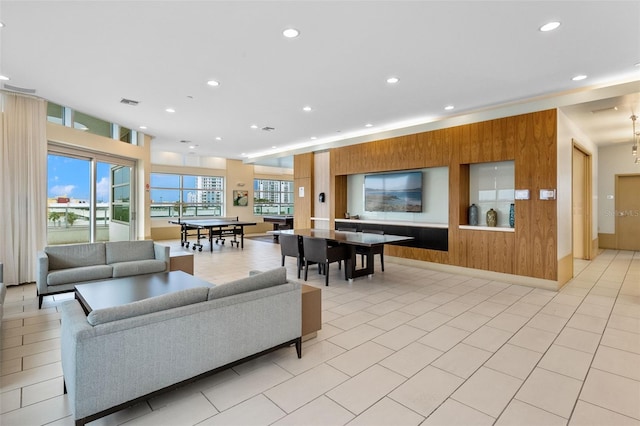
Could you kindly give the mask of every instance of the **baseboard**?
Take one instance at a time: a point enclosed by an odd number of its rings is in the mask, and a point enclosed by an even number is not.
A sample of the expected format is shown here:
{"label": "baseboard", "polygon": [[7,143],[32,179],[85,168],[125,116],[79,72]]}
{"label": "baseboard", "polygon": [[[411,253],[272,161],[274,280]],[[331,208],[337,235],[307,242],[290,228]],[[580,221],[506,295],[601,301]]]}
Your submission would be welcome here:
{"label": "baseboard", "polygon": [[456,274],[466,275],[514,284],[523,285],[547,290],[556,291],[561,287],[557,281],[541,279],[537,278],[496,272],[444,264],[430,262],[385,255],[385,264],[387,261],[394,263],[421,268]]}

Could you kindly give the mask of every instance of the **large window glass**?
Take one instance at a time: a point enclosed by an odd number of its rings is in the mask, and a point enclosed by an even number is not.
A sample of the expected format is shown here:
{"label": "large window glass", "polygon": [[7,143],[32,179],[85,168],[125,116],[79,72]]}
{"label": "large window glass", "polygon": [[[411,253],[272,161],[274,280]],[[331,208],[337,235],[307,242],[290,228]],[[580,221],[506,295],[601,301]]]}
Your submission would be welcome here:
{"label": "large window glass", "polygon": [[152,173],[150,189],[151,203],[151,217],[216,216],[222,216],[224,211],[224,177]]}
{"label": "large window glass", "polygon": [[293,214],[293,204],[294,200],[293,185],[293,181],[261,179],[254,179],[254,215],[289,215]]}
{"label": "large window glass", "polygon": [[131,161],[111,159],[107,162],[88,153],[70,153],[63,149],[64,152],[50,152],[48,156],[48,190],[47,213],[48,224],[47,245],[89,242],[130,240],[134,234],[132,215],[132,178],[134,170]]}

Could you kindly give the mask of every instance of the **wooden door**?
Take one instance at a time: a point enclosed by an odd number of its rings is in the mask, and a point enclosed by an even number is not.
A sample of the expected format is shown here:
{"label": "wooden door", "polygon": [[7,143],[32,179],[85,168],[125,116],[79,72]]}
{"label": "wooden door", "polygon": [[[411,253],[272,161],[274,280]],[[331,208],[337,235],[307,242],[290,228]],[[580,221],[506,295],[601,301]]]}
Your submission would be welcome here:
{"label": "wooden door", "polygon": [[617,249],[640,251],[640,174],[632,175],[616,175],[616,195],[615,199],[616,211],[616,221],[615,225],[616,231]]}
{"label": "wooden door", "polygon": [[591,219],[591,156],[574,141],[572,168],[572,210],[573,214],[572,223],[573,245],[573,257],[580,259],[591,259],[591,230],[592,226]]}

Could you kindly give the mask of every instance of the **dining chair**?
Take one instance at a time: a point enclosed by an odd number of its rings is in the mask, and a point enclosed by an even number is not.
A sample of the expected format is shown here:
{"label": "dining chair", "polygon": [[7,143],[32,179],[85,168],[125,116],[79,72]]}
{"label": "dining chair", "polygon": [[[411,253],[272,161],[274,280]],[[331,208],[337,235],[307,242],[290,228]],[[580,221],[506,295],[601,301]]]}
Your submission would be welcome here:
{"label": "dining chair", "polygon": [[299,236],[291,234],[281,234],[279,237],[280,248],[281,248],[282,263],[281,267],[285,265],[285,256],[295,257],[297,260],[297,275],[298,279],[300,279],[302,264],[304,258],[302,245],[300,241]]}
{"label": "dining chair", "polygon": [[[361,262],[364,267],[365,261],[364,257],[367,255],[371,255],[371,259],[373,263],[373,256],[377,254],[380,255],[381,270],[384,272],[384,245],[377,245],[379,246],[366,247],[360,246],[356,247],[356,254],[361,254]],[[367,229],[363,229],[362,233],[369,233],[383,235],[384,231],[383,230]]]}
{"label": "dining chair", "polygon": [[349,248],[343,245],[329,246],[327,239],[302,236],[304,256],[305,268],[305,274],[304,278],[306,282],[308,278],[308,266],[312,263],[318,263],[325,275],[325,285],[328,286],[329,278],[329,267],[330,263],[344,261],[345,263],[345,280],[348,280],[348,272],[351,260],[351,256]]}

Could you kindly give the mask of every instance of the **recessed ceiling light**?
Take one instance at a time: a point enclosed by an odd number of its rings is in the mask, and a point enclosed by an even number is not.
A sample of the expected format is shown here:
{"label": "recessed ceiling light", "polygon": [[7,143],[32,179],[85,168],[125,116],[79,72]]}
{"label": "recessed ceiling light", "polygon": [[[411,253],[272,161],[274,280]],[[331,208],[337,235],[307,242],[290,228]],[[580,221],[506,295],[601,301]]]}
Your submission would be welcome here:
{"label": "recessed ceiling light", "polygon": [[188,147],[191,149],[195,149],[195,147],[196,146],[192,145]]}
{"label": "recessed ceiling light", "polygon": [[313,136],[309,138],[312,140],[316,140],[318,138],[314,136]]}
{"label": "recessed ceiling light", "polygon": [[3,75],[0,75],[0,80],[5,81],[11,80],[9,78]]}
{"label": "recessed ceiling light", "polygon": [[219,137],[215,137],[215,140],[220,141],[224,138],[217,136]]}
{"label": "recessed ceiling light", "polygon": [[574,81],[580,81],[585,79],[588,77],[585,75],[578,75],[574,77],[571,79]]}
{"label": "recessed ceiling light", "polygon": [[249,127],[252,129],[257,129],[258,127],[257,125],[253,124]]}
{"label": "recessed ceiling light", "polygon": [[221,84],[218,81],[214,80],[209,80],[208,82],[207,80],[207,85],[215,87],[219,86]]}
{"label": "recessed ceiling light", "polygon": [[144,130],[148,129],[147,128],[147,126],[142,125],[138,127],[141,129]]}
{"label": "recessed ceiling light", "polygon": [[298,36],[299,36],[299,32],[297,29],[293,28],[287,28],[289,29],[285,29],[282,34],[286,37],[289,38],[294,38]]}
{"label": "recessed ceiling light", "polygon": [[399,78],[395,77],[391,77],[386,80],[388,82],[386,83],[394,84],[399,82]]}
{"label": "recessed ceiling light", "polygon": [[368,123],[364,125],[366,126],[365,127],[369,128],[374,126],[372,125],[374,124]]}
{"label": "recessed ceiling light", "polygon": [[556,21],[551,21],[553,22],[549,22],[543,25],[539,28],[539,31],[543,32],[547,32],[552,31],[558,28],[561,24],[560,22]]}
{"label": "recessed ceiling light", "polygon": [[312,111],[312,108],[309,106],[305,106],[304,108],[303,106],[303,111],[308,112]]}
{"label": "recessed ceiling light", "polygon": [[171,108],[168,108],[164,111],[171,113],[175,113],[175,109]]}
{"label": "recessed ceiling light", "polygon": [[2,22],[0,22],[0,28],[4,27],[6,25]]}
{"label": "recessed ceiling light", "polygon": [[453,105],[449,105],[444,108],[446,110],[453,110],[455,107]]}
{"label": "recessed ceiling light", "polygon": [[275,149],[277,148],[277,146],[273,146],[270,148]]}

